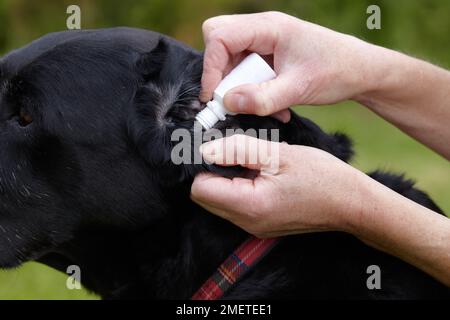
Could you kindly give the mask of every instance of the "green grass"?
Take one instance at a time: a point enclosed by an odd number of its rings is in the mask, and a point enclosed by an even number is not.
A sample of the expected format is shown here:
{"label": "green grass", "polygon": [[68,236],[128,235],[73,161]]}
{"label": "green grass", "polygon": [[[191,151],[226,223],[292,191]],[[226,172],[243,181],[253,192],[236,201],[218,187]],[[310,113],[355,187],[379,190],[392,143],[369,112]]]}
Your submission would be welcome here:
{"label": "green grass", "polygon": [[69,290],[66,286],[67,275],[35,262],[30,262],[17,269],[10,271],[0,271],[0,300],[7,299],[34,299],[55,300],[98,299],[95,295],[89,293],[85,290]]}
{"label": "green grass", "polygon": [[[417,180],[417,185],[428,192],[431,196],[445,212],[450,213],[450,196],[449,192],[450,180],[450,166],[448,162],[365,109],[352,103],[345,103],[331,107],[297,107],[296,110],[302,115],[312,119],[328,131],[340,131],[348,134],[354,140],[356,154],[353,165],[364,171],[382,169],[394,172],[406,173],[407,177]],[[36,263],[28,263],[19,269],[12,271],[0,271],[0,299],[94,299],[97,297],[82,290],[67,290],[66,285],[66,275]]]}

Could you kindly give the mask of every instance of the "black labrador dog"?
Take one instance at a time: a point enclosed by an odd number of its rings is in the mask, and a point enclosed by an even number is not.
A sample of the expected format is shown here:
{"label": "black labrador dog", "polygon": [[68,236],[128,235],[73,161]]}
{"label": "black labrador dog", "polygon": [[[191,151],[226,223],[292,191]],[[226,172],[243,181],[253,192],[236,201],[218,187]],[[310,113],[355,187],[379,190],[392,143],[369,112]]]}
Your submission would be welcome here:
{"label": "black labrador dog", "polygon": [[[198,100],[202,63],[202,54],[174,40],[154,32],[125,28],[100,30],[63,32],[48,35],[6,55],[0,61],[0,264],[1,268],[14,268],[27,261],[35,260],[65,272],[69,265],[78,265],[81,269],[81,281],[88,289],[107,299],[149,298],[154,299],[188,299],[248,235],[229,223],[206,212],[189,199],[190,186],[195,175],[203,170],[231,176],[241,173],[236,168],[224,169],[209,165],[177,165],[169,160],[173,143],[169,137],[176,128],[192,129],[195,115],[202,107]],[[349,234],[332,232],[287,237],[225,295],[225,299],[303,299],[340,298],[373,299],[450,298],[449,289],[415,268],[395,258],[371,248]],[[352,154],[351,142],[345,135],[325,133],[312,122],[293,114],[292,120],[285,125],[270,117],[234,116],[216,126],[220,129],[235,128],[279,129],[281,141],[321,148],[348,162]],[[413,187],[413,183],[397,175],[375,172],[372,177],[405,196],[437,212],[442,212],[425,193]],[[367,267],[374,264],[381,268],[381,290],[370,290],[367,286]]]}

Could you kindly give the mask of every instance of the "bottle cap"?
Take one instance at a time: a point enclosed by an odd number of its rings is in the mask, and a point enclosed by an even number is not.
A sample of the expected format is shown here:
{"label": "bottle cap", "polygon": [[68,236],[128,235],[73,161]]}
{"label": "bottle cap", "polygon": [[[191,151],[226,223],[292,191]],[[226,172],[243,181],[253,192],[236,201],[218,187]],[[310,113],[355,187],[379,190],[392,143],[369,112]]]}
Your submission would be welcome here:
{"label": "bottle cap", "polygon": [[196,115],[196,120],[207,130],[211,129],[219,120],[219,119],[210,108],[206,108]]}
{"label": "bottle cap", "polygon": [[224,121],[226,114],[235,115],[235,114],[226,109],[223,103],[223,98],[228,91],[237,86],[244,84],[255,84],[264,82],[275,78],[276,74],[263,58],[256,53],[252,53],[242,60],[242,62],[237,66],[226,76],[222,80],[214,91],[213,100],[208,102],[206,108],[197,115],[196,118],[203,127],[207,130],[211,129],[219,120]]}
{"label": "bottle cap", "polygon": [[197,114],[196,119],[206,130],[207,130],[211,129],[220,119],[222,121],[226,119],[225,116],[225,110],[223,110],[223,106],[217,101],[216,100],[212,100],[208,102],[206,106],[202,111]]}

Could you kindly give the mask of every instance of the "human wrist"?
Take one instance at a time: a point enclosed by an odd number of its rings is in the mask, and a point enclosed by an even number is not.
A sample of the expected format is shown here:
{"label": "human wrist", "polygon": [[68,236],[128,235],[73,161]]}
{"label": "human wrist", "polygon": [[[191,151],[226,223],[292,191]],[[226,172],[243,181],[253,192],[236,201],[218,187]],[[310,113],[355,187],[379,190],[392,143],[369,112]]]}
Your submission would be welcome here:
{"label": "human wrist", "polygon": [[356,74],[354,86],[357,88],[354,95],[350,99],[358,102],[362,102],[370,101],[374,93],[384,89],[386,85],[385,83],[387,74],[390,74],[389,59],[390,52],[384,48],[364,41],[357,38],[351,37],[354,39],[353,44],[351,49],[354,53],[351,63],[353,69]]}
{"label": "human wrist", "polygon": [[366,227],[364,215],[369,214],[367,203],[376,203],[379,192],[380,192],[378,183],[367,175],[347,164],[347,169],[343,178],[343,185],[341,186],[342,194],[337,206],[339,215],[339,224],[336,229],[339,231],[350,233],[356,236],[361,236],[361,234]]}
{"label": "human wrist", "polygon": [[379,239],[380,235],[384,233],[383,227],[380,227],[386,218],[385,214],[391,211],[394,203],[398,203],[398,194],[369,176],[355,169],[359,173],[352,178],[353,192],[351,206],[349,206],[349,211],[346,216],[345,231],[372,245],[377,244],[372,240]]}
{"label": "human wrist", "polygon": [[412,67],[416,63],[415,59],[393,50],[367,43],[368,47],[366,51],[367,54],[364,66],[362,69],[365,74],[363,82],[364,86],[360,93],[354,96],[352,100],[356,101],[367,107],[377,113],[383,113],[384,106],[388,105],[392,107],[409,96],[408,90],[405,86],[405,79],[416,79],[419,75],[413,73],[418,68]]}

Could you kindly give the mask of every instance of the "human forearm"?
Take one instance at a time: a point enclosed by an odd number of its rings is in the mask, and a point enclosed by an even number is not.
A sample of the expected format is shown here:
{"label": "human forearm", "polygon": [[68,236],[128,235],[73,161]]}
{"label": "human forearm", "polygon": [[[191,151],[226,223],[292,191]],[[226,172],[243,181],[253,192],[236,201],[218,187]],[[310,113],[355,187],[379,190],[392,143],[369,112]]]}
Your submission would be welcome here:
{"label": "human forearm", "polygon": [[347,215],[351,220],[347,231],[353,234],[371,246],[395,256],[421,269],[450,287],[450,219],[440,215],[396,193],[368,177],[361,177],[360,190],[361,207],[352,215]]}
{"label": "human forearm", "polygon": [[367,64],[370,65],[368,80],[370,84],[367,91],[354,98],[408,134],[450,160],[450,125],[450,72],[428,63],[385,48],[372,46],[371,55],[367,57]]}

